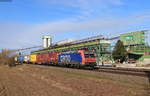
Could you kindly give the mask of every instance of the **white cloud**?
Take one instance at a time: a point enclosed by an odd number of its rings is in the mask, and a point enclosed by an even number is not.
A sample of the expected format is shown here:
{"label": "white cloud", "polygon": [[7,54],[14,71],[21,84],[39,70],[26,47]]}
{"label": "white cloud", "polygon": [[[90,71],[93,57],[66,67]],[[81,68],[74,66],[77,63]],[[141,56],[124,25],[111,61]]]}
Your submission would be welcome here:
{"label": "white cloud", "polygon": [[[56,8],[59,5],[78,8],[80,12],[79,13],[81,14],[77,14],[77,16],[62,20],[58,21],[52,21],[54,22],[49,21],[37,24],[25,24],[13,22],[0,22],[0,28],[1,32],[0,39],[2,43],[0,47],[15,48],[19,48],[19,47],[23,48],[37,45],[41,45],[41,36],[44,35],[50,34],[54,35],[69,34],[71,35],[74,31],[75,32],[80,35],[83,32],[91,32],[108,36],[114,36],[118,34],[118,33],[122,33],[133,30],[131,31],[142,29],[142,26],[140,29],[139,25],[144,23],[150,21],[150,14],[145,14],[119,18],[113,17],[110,18],[102,16],[97,16],[104,13],[100,11],[102,10],[106,11],[107,10],[111,10],[110,6],[121,6],[125,3],[121,0],[59,0],[59,3],[58,0],[40,0],[38,1],[43,2],[47,1],[48,5],[51,4],[57,5]],[[57,38],[56,40],[62,40],[61,38]],[[98,15],[96,16],[93,15]],[[137,28],[134,27],[139,27]]]}
{"label": "white cloud", "polygon": [[[76,18],[80,20],[81,19],[83,19],[95,17],[99,15],[104,14],[106,11],[111,10],[112,5],[113,6],[119,6],[124,5],[124,2],[121,0],[58,0],[60,1],[56,0],[38,0],[40,3],[41,4],[47,5],[48,7],[52,5],[54,6],[55,4],[56,8],[57,8],[61,10],[63,10],[62,6],[63,7],[72,8],[77,8],[77,10],[79,13],[77,17]],[[92,15],[94,14],[95,16]]]}
{"label": "white cloud", "polygon": [[[46,35],[49,34],[53,35],[72,34],[72,32],[76,32],[80,35],[83,32],[92,32],[98,34],[106,35],[110,37],[113,36],[117,35],[118,33],[122,33],[124,32],[138,30],[143,28],[138,26],[141,24],[144,24],[144,22],[149,22],[150,20],[150,14],[144,14],[142,15],[134,16],[123,18],[103,18],[97,18],[84,21],[77,21],[73,19],[67,19],[59,21],[48,22],[37,24],[24,24],[13,22],[0,22],[1,35],[0,36],[1,43],[0,47],[15,48],[19,48],[19,47],[23,48],[37,45],[41,45],[41,39],[42,35]],[[61,38],[57,38],[56,40],[62,40]],[[137,30],[135,27],[135,26],[139,27]]]}
{"label": "white cloud", "polygon": [[78,31],[97,30],[104,30],[108,28],[111,29],[116,28],[120,28],[125,26],[136,25],[144,22],[149,19],[150,19],[150,15],[146,15],[148,16],[137,16],[122,18],[118,19],[120,18],[98,18],[85,21],[77,22],[73,20],[70,19],[66,20],[59,21],[53,22],[45,22],[47,23],[33,25],[32,29],[29,30],[32,32],[71,32]]}

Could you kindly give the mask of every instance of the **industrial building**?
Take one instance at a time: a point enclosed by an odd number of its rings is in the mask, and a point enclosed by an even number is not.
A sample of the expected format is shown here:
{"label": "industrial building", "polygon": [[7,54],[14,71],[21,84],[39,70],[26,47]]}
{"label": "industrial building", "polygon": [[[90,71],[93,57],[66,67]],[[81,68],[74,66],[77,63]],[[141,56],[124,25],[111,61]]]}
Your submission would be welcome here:
{"label": "industrial building", "polygon": [[147,39],[148,30],[143,30],[141,31],[133,32],[125,34],[121,34],[120,36],[120,40],[124,43],[124,45],[126,48],[127,49],[129,58],[135,59],[137,61],[143,61],[150,57],[150,48],[148,44]]}
{"label": "industrial building", "polygon": [[123,43],[125,47],[128,52],[128,59],[133,59],[137,61],[143,61],[149,59],[150,55],[150,48],[147,44],[146,40],[147,30],[141,30],[143,31],[132,32],[124,34],[119,35],[121,36],[110,38],[106,38],[101,35],[97,36],[95,36],[79,40],[73,41],[63,41],[55,43],[52,43],[52,37],[50,36],[44,36],[43,39],[43,49],[31,52],[31,54],[37,54],[51,52],[68,52],[80,50],[94,50],[96,54],[97,64],[101,64],[104,63],[108,64],[109,63],[113,63],[112,55],[111,55],[113,47],[111,43],[112,40],[118,40],[120,39]]}

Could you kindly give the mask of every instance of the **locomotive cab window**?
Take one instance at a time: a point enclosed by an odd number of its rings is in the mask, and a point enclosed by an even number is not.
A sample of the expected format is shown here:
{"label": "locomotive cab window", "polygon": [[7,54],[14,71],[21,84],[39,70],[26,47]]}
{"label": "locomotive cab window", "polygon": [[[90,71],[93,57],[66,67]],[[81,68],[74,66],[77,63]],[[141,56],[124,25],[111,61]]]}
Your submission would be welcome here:
{"label": "locomotive cab window", "polygon": [[84,53],[85,58],[94,58],[95,56],[95,54],[93,53]]}

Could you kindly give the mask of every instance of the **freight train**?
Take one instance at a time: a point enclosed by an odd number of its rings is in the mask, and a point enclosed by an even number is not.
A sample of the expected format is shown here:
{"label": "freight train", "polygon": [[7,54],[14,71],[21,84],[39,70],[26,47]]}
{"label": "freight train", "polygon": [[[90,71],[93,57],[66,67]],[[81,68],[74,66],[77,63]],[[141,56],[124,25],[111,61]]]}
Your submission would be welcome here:
{"label": "freight train", "polygon": [[65,53],[57,52],[48,52],[46,53],[32,54],[24,56],[18,56],[17,62],[21,62],[35,64],[41,64],[45,65],[43,64],[50,65],[56,65],[60,66],[75,67],[79,68],[82,67],[95,67],[96,65],[96,55],[94,51],[84,50],[77,50],[79,51],[71,52],[63,52]]}

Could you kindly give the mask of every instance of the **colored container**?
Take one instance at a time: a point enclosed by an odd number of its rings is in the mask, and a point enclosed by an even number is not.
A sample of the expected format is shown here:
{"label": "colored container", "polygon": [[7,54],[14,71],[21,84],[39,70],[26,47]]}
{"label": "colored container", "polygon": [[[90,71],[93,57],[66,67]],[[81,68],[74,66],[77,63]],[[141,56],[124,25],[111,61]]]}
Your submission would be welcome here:
{"label": "colored container", "polygon": [[51,52],[50,54],[49,52],[50,64],[58,64],[58,55],[61,53],[57,52]]}
{"label": "colored container", "polygon": [[24,61],[25,63],[29,63],[30,59],[30,57],[31,56],[28,55],[24,56]]}
{"label": "colored container", "polygon": [[42,64],[42,58],[41,54],[37,54],[36,60],[37,58],[36,62],[39,64]]}
{"label": "colored container", "polygon": [[30,57],[30,62],[32,63],[36,63],[37,58],[36,54],[31,54]]}
{"label": "colored container", "polygon": [[18,61],[18,57],[16,57],[14,59],[16,63]]}
{"label": "colored container", "polygon": [[49,64],[50,60],[49,54],[48,53],[45,53],[41,54],[37,54],[37,63],[40,64]]}
{"label": "colored container", "polygon": [[80,53],[62,53],[64,54],[60,54],[58,57],[58,62],[61,64],[81,64],[82,62],[82,55],[81,57]]}
{"label": "colored container", "polygon": [[17,59],[18,62],[23,63],[24,61],[24,56],[19,56]]}

